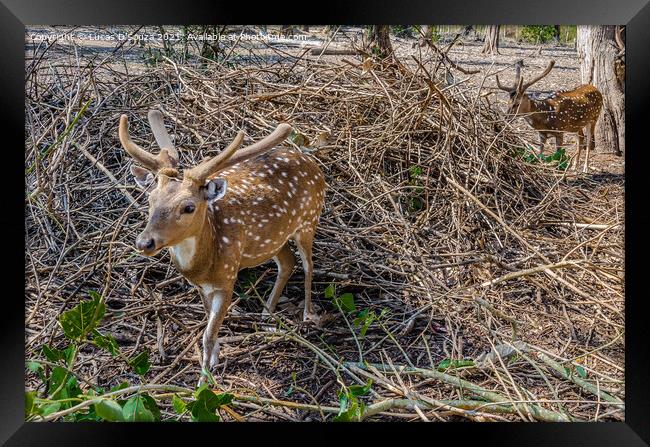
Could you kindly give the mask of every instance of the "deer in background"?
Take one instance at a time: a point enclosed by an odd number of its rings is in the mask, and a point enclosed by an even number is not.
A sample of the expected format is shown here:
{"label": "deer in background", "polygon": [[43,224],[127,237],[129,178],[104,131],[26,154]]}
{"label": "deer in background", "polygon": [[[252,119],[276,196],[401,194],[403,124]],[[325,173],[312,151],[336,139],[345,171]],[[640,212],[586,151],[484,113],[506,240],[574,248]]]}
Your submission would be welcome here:
{"label": "deer in background", "polygon": [[589,153],[595,146],[595,127],[603,105],[603,96],[594,85],[582,85],[570,91],[556,91],[546,95],[525,93],[528,88],[546,76],[554,66],[556,61],[552,60],[543,72],[528,82],[524,82],[521,72],[523,61],[519,61],[516,65],[516,77],[514,86],[503,86],[500,82],[497,74],[496,79],[499,88],[509,93],[508,116],[523,116],[526,120],[539,134],[539,154],[543,153],[545,142],[550,136],[555,138],[556,149],[563,144],[564,133],[578,133],[578,150],[575,159],[575,167],[578,164],[585,137],[584,129],[587,128],[588,140],[583,172],[588,172]]}
{"label": "deer in background", "polygon": [[273,133],[255,144],[239,150],[243,140],[243,132],[239,132],[233,142],[217,155],[181,172],[177,169],[180,158],[165,128],[160,111],[152,110],[147,116],[160,151],[157,155],[149,153],[132,141],[129,135],[127,115],[120,116],[119,137],[125,150],[144,167],[132,166],[131,170],[137,184],[148,193],[149,215],[146,227],[136,240],[136,249],[145,256],[153,256],[167,247],[175,267],[199,292],[208,316],[208,322],[203,337],[201,384],[218,362],[219,346],[217,335],[230,304],[237,275],[240,269],[256,266],[272,258],[278,265],[278,274],[264,312],[273,312],[296,262],[288,242],[292,240],[296,243],[304,270],[305,304],[303,320],[316,320],[311,300],[312,265],[312,243],[324,201],[325,180],[315,161],[297,149],[276,146],[290,134],[291,126],[281,123]]}

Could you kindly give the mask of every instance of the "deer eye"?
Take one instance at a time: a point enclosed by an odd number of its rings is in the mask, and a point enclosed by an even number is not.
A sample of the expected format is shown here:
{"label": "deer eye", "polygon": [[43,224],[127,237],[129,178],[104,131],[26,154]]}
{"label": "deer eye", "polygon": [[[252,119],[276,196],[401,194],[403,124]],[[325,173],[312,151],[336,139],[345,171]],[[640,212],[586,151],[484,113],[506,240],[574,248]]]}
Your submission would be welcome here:
{"label": "deer eye", "polygon": [[187,214],[193,213],[195,210],[195,205],[193,204],[187,204],[183,209],[182,213]]}

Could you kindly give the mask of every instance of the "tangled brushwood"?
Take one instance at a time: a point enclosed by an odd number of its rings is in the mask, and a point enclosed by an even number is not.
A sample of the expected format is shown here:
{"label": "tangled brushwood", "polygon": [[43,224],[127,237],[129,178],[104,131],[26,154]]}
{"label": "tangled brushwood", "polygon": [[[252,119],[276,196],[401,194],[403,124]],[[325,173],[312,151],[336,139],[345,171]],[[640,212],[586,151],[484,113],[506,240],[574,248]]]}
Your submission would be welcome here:
{"label": "tangled brushwood", "polygon": [[[276,273],[273,262],[240,273],[234,302],[221,330],[222,351],[213,389],[231,396],[214,409],[226,420],[555,420],[624,420],[623,177],[612,175],[577,175],[551,163],[529,163],[520,153],[527,144],[472,82],[445,83],[444,69],[419,61],[386,62],[289,54],[272,48],[278,57],[192,65],[165,60],[153,67],[131,68],[117,51],[94,61],[76,58],[54,64],[45,57],[28,64],[26,80],[26,266],[26,387],[37,401],[52,395],[47,381],[57,363],[56,355],[44,356],[43,347],[64,349],[68,342],[58,317],[96,292],[105,305],[105,314],[96,328],[121,355],[80,339],[71,371],[85,397],[73,401],[81,414],[97,403],[86,396],[118,386],[111,396],[126,400],[144,394],[160,409],[157,418],[199,419],[181,401],[191,395],[199,375],[200,337],[206,319],[198,293],[171,267],[167,253],[151,259],[137,255],[132,244],[146,222],[146,197],[131,184],[130,160],[119,144],[117,129],[120,114],[129,113],[132,139],[145,148],[154,148],[145,118],[151,107],[162,111],[180,153],[181,166],[190,166],[226,147],[240,129],[246,131],[245,145],[263,138],[282,121],[295,128],[287,142],[314,156],[327,177],[327,196],[314,247],[314,301],[321,318],[318,326],[301,324],[302,272],[296,268],[274,317],[262,317],[262,301],[268,296]],[[60,406],[34,419],[64,419],[74,412]],[[141,352],[149,353],[147,368],[133,369]]]}

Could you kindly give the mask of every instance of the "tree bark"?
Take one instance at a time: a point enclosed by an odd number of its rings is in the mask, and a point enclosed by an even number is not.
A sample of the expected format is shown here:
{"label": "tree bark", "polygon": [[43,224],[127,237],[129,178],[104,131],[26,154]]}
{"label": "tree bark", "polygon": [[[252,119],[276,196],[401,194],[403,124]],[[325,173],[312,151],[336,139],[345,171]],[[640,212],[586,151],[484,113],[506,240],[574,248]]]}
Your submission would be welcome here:
{"label": "tree bark", "polygon": [[490,25],[487,29],[484,41],[484,45],[482,49],[482,54],[499,54],[498,47],[499,41],[499,37],[500,25]]}
{"label": "tree bark", "polygon": [[578,55],[581,60],[581,79],[583,83],[595,85],[603,95],[603,110],[596,126],[596,147],[620,155],[625,151],[625,108],[624,83],[619,82],[617,75],[617,69],[620,65],[619,52],[615,39],[615,26],[589,25],[579,25],[577,32],[577,47]]}
{"label": "tree bark", "polygon": [[393,54],[393,50],[392,45],[390,39],[390,29],[389,25],[372,25],[371,34],[371,51],[375,54],[382,58],[388,57]]}

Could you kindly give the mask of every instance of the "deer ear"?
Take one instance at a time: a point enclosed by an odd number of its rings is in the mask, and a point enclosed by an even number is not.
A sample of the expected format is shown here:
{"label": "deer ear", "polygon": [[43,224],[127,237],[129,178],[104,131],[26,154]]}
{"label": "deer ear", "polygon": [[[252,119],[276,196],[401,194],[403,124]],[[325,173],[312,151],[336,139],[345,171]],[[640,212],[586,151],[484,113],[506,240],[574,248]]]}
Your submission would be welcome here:
{"label": "deer ear", "polygon": [[205,198],[208,202],[208,206],[222,198],[223,198],[227,190],[227,181],[222,178],[214,178],[206,181],[205,188]]}
{"label": "deer ear", "polygon": [[154,182],[154,175],[148,170],[135,165],[131,165],[130,169],[131,173],[134,177],[136,184],[142,189],[148,192],[153,184]]}

